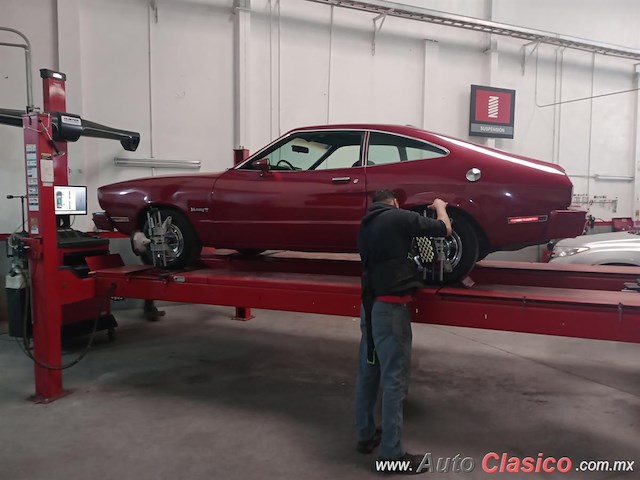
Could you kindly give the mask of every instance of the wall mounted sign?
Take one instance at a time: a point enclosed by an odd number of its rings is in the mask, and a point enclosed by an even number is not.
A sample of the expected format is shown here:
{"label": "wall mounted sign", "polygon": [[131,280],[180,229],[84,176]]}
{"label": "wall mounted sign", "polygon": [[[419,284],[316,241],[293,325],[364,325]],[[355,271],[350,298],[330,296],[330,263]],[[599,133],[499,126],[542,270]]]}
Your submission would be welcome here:
{"label": "wall mounted sign", "polygon": [[514,138],[515,90],[511,90],[498,88],[475,85],[471,85],[469,136],[476,136],[500,138]]}

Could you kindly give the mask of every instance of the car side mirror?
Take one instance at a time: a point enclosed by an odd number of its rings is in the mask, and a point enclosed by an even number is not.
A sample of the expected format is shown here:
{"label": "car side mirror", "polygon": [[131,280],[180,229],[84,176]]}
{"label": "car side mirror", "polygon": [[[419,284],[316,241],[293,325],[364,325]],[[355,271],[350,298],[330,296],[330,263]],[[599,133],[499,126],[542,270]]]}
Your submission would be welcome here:
{"label": "car side mirror", "polygon": [[263,158],[257,160],[253,162],[253,168],[261,171],[261,176],[265,175],[270,169],[270,165],[269,160],[268,158]]}

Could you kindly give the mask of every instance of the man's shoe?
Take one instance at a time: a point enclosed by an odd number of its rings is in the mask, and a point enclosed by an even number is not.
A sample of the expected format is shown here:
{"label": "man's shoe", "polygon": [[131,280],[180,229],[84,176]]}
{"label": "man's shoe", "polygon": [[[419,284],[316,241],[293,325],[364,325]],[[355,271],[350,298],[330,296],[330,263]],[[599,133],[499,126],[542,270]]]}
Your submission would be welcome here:
{"label": "man's shoe", "polygon": [[388,459],[380,457],[376,460],[375,465],[376,471],[380,473],[412,475],[429,472],[428,468],[418,471],[423,459],[423,456],[406,453],[402,457],[393,459]]}
{"label": "man's shoe", "polygon": [[368,454],[372,452],[380,443],[381,439],[381,429],[377,428],[374,433],[373,437],[368,440],[358,442],[356,447],[358,452],[364,454]]}
{"label": "man's shoe", "polygon": [[165,316],[165,311],[158,309],[155,305],[151,304],[145,304],[143,311],[143,315],[147,320],[152,321],[157,321],[161,317]]}

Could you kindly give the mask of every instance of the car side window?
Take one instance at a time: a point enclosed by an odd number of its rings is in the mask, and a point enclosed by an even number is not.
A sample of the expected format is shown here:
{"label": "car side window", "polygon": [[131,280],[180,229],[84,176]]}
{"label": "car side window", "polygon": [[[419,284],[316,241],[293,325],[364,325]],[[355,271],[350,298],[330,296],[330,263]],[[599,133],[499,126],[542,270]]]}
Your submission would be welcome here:
{"label": "car side window", "polygon": [[315,168],[316,170],[325,169],[348,168],[360,165],[360,155],[361,147],[359,143],[358,145],[346,145],[338,148],[332,153],[321,163]]}
{"label": "car side window", "polygon": [[[290,171],[309,170],[320,170],[340,168],[349,168],[360,165],[363,132],[315,131],[317,132],[300,132],[284,139],[259,157],[269,160],[270,168],[274,170]],[[254,169],[250,163],[240,167],[244,169]]]}
{"label": "car side window", "polygon": [[392,163],[401,161],[400,152],[397,146],[393,145],[377,144],[370,141],[368,153],[368,165],[376,165]]}
{"label": "car side window", "polygon": [[448,155],[447,151],[434,145],[418,140],[396,135],[376,132],[372,132],[369,139],[368,156],[367,161],[368,165],[378,165],[406,161],[437,158]]}

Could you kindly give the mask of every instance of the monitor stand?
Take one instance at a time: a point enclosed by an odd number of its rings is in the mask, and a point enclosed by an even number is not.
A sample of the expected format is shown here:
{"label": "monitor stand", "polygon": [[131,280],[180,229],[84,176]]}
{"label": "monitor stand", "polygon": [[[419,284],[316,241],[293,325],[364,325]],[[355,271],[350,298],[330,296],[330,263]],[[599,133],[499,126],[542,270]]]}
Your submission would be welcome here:
{"label": "monitor stand", "polygon": [[56,215],[57,228],[60,229],[69,229],[71,228],[70,215]]}

